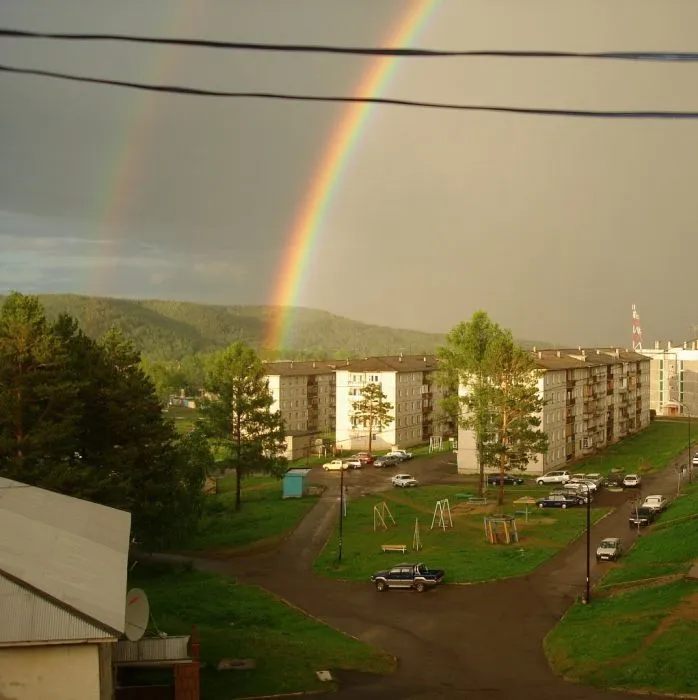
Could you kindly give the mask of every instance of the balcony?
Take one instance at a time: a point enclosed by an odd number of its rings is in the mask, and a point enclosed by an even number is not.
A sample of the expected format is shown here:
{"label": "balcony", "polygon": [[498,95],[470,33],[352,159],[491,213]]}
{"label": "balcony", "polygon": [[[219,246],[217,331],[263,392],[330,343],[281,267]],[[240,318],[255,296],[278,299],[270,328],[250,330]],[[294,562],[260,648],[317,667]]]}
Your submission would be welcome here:
{"label": "balcony", "polygon": [[575,386],[575,380],[573,379],[567,379],[566,382],[566,388],[569,389],[573,389]]}

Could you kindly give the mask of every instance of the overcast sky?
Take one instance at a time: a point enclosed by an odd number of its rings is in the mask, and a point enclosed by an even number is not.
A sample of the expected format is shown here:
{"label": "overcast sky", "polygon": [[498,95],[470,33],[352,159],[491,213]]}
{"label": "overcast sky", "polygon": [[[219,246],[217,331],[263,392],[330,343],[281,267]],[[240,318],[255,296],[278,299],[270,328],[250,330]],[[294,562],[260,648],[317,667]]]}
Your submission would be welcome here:
{"label": "overcast sky", "polygon": [[[631,303],[638,304],[646,345],[657,338],[684,340],[697,320],[694,264],[698,258],[698,121],[619,121],[435,111],[374,107],[353,152],[321,230],[298,303],[373,323],[442,332],[482,308],[518,336],[575,344],[631,344]],[[240,304],[269,302],[294,218],[343,107],[333,105],[192,98],[0,73],[0,291],[67,292]],[[383,45],[410,0],[90,0],[3,0],[1,25],[20,29],[141,34],[229,40]],[[698,64],[482,59],[404,59],[383,95],[453,102],[584,109],[698,109]],[[696,0],[441,0],[415,45],[433,48],[492,49],[698,51]],[[354,94],[371,59],[335,56],[246,53],[189,48],[1,39],[0,63],[118,79],[232,90]]]}

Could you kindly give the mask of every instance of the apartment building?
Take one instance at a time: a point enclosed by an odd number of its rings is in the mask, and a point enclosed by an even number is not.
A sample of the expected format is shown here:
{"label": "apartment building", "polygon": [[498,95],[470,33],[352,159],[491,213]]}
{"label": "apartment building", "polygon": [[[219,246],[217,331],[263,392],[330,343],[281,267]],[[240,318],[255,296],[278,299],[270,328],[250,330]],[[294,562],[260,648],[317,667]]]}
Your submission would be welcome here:
{"label": "apartment building", "polygon": [[448,427],[439,406],[444,390],[436,384],[435,377],[437,366],[436,358],[430,355],[406,356],[401,355],[377,357],[349,361],[336,367],[336,441],[339,448],[352,450],[367,449],[369,440],[367,427],[359,424],[353,417],[354,403],[360,399],[363,387],[370,383],[380,384],[387,401],[394,407],[391,423],[373,434],[372,449],[379,450],[396,446],[404,448],[429,441],[431,436],[448,437]]}
{"label": "apartment building", "polygon": [[655,342],[653,349],[642,349],[640,353],[650,359],[650,408],[658,415],[668,416],[673,415],[698,415],[698,340],[693,340],[674,347],[671,342],[667,342],[665,347],[661,347],[659,341]]}
{"label": "apartment building", "polygon": [[[532,354],[536,365],[541,372],[538,381],[538,391],[545,404],[541,413],[541,427],[548,435],[548,451],[538,456],[538,461],[529,463],[526,470],[532,473],[542,473],[589,455],[646,427],[649,423],[650,393],[650,360],[638,353],[618,348],[534,350]],[[478,470],[474,436],[471,431],[459,429],[458,448],[458,473],[470,473]]]}
{"label": "apartment building", "polygon": [[265,362],[264,366],[270,390],[274,399],[271,411],[280,411],[288,435],[313,434],[319,437],[335,433],[335,365],[318,361]]}

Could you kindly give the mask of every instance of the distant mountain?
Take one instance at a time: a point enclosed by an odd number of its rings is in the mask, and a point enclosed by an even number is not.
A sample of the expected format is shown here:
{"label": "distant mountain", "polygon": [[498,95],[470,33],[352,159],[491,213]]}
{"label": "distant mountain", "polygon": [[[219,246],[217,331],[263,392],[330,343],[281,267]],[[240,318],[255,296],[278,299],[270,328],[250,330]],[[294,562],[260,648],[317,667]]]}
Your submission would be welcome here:
{"label": "distant mountain", "polygon": [[[99,338],[112,327],[117,327],[130,337],[143,353],[158,359],[179,359],[187,355],[220,349],[240,339],[259,349],[270,323],[281,313],[288,314],[288,347],[279,350],[288,359],[335,357],[351,357],[403,353],[408,354],[431,353],[444,341],[445,335],[371,325],[334,315],[326,311],[304,308],[283,309],[269,306],[223,306],[159,300],[138,300],[70,295],[38,295],[50,319],[66,312],[77,319],[82,329],[92,337]],[[521,341],[525,347],[551,345],[541,341]]]}

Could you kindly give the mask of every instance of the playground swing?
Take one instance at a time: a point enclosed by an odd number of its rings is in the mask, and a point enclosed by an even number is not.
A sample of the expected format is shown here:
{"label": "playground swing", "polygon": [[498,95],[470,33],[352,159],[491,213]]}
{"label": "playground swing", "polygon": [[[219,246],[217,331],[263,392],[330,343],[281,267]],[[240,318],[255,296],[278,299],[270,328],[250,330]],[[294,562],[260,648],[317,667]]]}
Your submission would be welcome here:
{"label": "playground swing", "polygon": [[373,527],[374,533],[380,525],[385,530],[387,530],[386,517],[387,516],[394,526],[396,523],[386,503],[382,502],[374,506],[373,513]]}
{"label": "playground swing", "polygon": [[436,501],[431,527],[430,529],[433,529],[435,525],[442,528],[445,531],[447,527],[452,528],[453,524],[451,514],[450,504],[448,499],[444,499]]}
{"label": "playground swing", "polygon": [[517,543],[519,540],[515,516],[500,514],[483,517],[487,542],[494,544],[500,543],[504,544]]}

